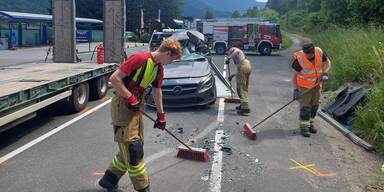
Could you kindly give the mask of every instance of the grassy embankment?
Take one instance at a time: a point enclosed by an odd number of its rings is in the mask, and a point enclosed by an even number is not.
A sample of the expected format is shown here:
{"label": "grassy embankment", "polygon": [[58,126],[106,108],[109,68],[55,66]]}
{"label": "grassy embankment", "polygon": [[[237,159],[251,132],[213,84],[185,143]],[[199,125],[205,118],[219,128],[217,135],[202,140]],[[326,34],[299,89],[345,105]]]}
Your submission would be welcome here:
{"label": "grassy embankment", "polygon": [[327,89],[334,90],[344,85],[349,82],[355,82],[362,83],[371,88],[368,97],[368,101],[365,105],[359,106],[356,112],[356,117],[352,123],[352,128],[355,133],[378,147],[379,153],[384,154],[384,64],[384,28],[355,28],[343,29],[337,28],[310,35],[315,43],[326,51],[333,63],[330,73],[330,80],[326,87]]}
{"label": "grassy embankment", "polygon": [[293,45],[293,41],[287,36],[283,34],[282,37],[282,50],[286,49],[292,46]]}

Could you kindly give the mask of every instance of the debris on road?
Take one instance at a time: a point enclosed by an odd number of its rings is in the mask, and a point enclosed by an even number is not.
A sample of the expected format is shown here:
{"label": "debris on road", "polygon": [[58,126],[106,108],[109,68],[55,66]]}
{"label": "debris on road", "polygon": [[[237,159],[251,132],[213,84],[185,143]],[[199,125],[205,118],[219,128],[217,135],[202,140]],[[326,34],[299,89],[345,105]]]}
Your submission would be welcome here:
{"label": "debris on road", "polygon": [[[168,129],[164,128],[163,130],[170,136],[174,138],[173,139],[177,140],[182,145],[178,147],[178,151],[177,156],[179,158],[183,158],[192,160],[203,161],[208,161],[209,157],[208,152],[206,149],[198,148],[191,147],[185,143],[176,136],[170,131]],[[155,123],[156,123],[156,120],[152,117],[142,110],[139,111],[150,120]]]}
{"label": "debris on road", "polygon": [[201,177],[201,180],[205,182],[209,180],[209,176],[207,175],[205,175]]}
{"label": "debris on road", "polygon": [[230,147],[226,147],[222,146],[222,148],[220,150],[229,154],[232,154],[232,149]]}
{"label": "debris on road", "polygon": [[178,133],[182,134],[184,131],[182,127],[179,127],[178,129],[177,127]]}

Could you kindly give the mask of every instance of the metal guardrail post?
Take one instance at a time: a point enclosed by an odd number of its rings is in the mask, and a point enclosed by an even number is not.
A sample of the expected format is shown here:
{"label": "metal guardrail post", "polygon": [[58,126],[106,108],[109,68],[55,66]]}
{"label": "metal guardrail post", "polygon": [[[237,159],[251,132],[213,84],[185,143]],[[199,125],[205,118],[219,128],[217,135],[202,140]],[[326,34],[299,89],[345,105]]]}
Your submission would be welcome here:
{"label": "metal guardrail post", "polygon": [[332,117],[320,110],[318,112],[319,116],[338,130],[348,138],[354,143],[362,147],[368,151],[375,151],[375,149],[373,146],[357,136],[352,132],[344,127],[334,119]]}

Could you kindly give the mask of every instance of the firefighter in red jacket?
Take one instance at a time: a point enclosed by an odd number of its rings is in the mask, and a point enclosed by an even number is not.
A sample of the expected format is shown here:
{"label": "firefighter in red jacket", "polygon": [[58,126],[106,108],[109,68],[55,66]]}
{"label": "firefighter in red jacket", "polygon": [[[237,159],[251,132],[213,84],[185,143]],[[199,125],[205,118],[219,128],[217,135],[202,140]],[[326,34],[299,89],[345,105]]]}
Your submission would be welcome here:
{"label": "firefighter in red jacket", "polygon": [[135,190],[141,192],[149,192],[149,179],[143,158],[144,154],[143,149],[144,138],[143,133],[143,117],[140,110],[144,110],[144,104],[146,96],[146,89],[153,86],[153,95],[157,108],[157,119],[153,127],[164,130],[166,123],[166,117],[163,109],[161,88],[163,79],[163,65],[171,63],[174,60],[181,58],[181,47],[178,41],[173,39],[165,39],[156,51],[152,52],[139,52],[131,56],[111,75],[110,80],[115,90],[111,105],[111,112],[114,135],[114,140],[118,143],[119,151],[114,157],[104,175],[99,181],[99,185],[109,191],[117,191],[119,178],[128,173]]}
{"label": "firefighter in red jacket", "polygon": [[293,58],[292,67],[294,70],[292,78],[294,89],[294,99],[299,99],[300,109],[300,122],[301,134],[305,137],[310,137],[310,133],[316,134],[318,132],[314,127],[314,119],[317,113],[321,91],[322,82],[328,81],[328,73],[331,66],[331,62],[328,58],[325,52],[320,48],[314,46],[312,42],[307,42],[303,44],[302,50],[298,51],[293,54]]}

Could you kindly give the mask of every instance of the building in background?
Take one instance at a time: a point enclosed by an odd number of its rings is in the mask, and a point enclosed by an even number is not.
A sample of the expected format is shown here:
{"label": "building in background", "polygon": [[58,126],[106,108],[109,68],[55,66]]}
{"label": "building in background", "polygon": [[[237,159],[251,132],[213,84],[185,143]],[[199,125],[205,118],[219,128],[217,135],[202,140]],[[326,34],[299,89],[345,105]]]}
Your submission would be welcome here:
{"label": "building in background", "polygon": [[[2,46],[5,47],[4,42],[5,41],[8,48],[21,47],[36,46],[40,46],[47,45],[53,42],[52,19],[52,15],[37,14],[17,12],[4,11],[0,11],[0,50]],[[102,33],[102,22],[101,20],[86,18],[76,18],[76,25],[77,29],[76,33],[78,38],[76,39],[80,42],[97,42],[102,41],[103,36]]]}

